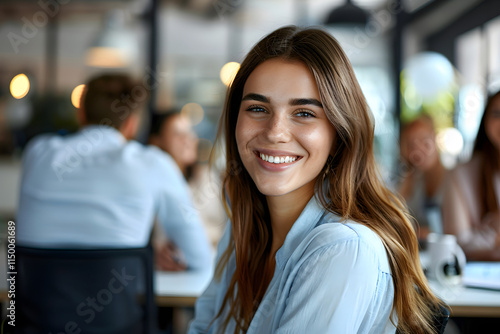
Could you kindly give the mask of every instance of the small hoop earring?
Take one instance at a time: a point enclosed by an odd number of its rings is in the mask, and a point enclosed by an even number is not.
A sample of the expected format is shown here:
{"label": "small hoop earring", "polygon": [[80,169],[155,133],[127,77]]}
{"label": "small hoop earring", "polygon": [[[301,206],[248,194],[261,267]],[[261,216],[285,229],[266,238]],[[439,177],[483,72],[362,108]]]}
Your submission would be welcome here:
{"label": "small hoop earring", "polygon": [[333,157],[330,155],[329,155],[326,162],[326,168],[324,172],[323,178],[326,178],[329,173],[330,173],[333,168],[332,167],[333,161]]}

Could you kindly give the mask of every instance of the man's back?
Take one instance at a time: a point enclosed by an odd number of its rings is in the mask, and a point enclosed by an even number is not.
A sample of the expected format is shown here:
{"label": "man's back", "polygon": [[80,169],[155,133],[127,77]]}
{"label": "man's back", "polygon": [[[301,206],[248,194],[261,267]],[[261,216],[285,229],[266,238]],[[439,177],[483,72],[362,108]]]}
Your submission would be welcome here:
{"label": "man's back", "polygon": [[[190,263],[188,257],[198,257],[208,249],[203,228],[192,206],[187,187],[179,169],[168,155],[153,147],[145,147],[134,141],[127,141],[116,129],[103,126],[88,126],[78,133],[66,136],[45,135],[34,139],[26,149],[23,164],[23,172],[18,219],[18,242],[23,245],[37,247],[141,247],[147,244],[156,215],[171,238],[186,254],[186,260]],[[196,263],[204,259],[194,259]],[[196,245],[197,250],[189,245]]]}

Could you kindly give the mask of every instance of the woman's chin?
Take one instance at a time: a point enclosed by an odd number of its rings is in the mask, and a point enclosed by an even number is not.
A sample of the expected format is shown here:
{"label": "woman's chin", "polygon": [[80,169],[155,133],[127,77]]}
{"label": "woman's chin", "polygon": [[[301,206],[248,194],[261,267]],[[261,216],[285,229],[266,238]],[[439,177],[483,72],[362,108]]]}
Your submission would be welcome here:
{"label": "woman's chin", "polygon": [[291,189],[286,189],[283,187],[278,186],[274,184],[267,184],[265,185],[258,185],[257,187],[260,192],[265,196],[281,196],[286,194],[291,191],[289,190]]}

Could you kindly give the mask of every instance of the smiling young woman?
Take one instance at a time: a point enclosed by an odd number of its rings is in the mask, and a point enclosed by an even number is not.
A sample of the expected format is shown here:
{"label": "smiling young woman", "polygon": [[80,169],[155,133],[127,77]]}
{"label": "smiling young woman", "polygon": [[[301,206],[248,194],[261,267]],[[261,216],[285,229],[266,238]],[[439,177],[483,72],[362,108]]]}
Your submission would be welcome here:
{"label": "smiling young woman", "polygon": [[417,240],[403,204],[380,182],[373,153],[373,125],[367,105],[348,59],[335,39],[320,29],[300,29],[292,26],[279,29],[264,38],[249,52],[229,89],[219,129],[218,139],[224,139],[227,158],[227,172],[222,193],[231,222],[219,245],[218,264],[215,277],[196,305],[196,315],[188,333],[393,333],[397,330],[406,333],[433,333],[432,319],[440,302],[429,289],[419,261]]}

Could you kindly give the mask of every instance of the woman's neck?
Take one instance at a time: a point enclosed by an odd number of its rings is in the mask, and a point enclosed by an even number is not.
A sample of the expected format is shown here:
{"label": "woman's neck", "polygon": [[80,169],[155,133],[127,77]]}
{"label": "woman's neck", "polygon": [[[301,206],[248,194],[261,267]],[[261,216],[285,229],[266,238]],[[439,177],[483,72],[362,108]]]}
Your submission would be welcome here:
{"label": "woman's neck", "polygon": [[314,194],[314,182],[311,182],[292,192],[281,196],[267,196],[267,202],[270,214],[273,237],[271,250],[271,254],[274,254],[282,245],[289,231],[307,204]]}

